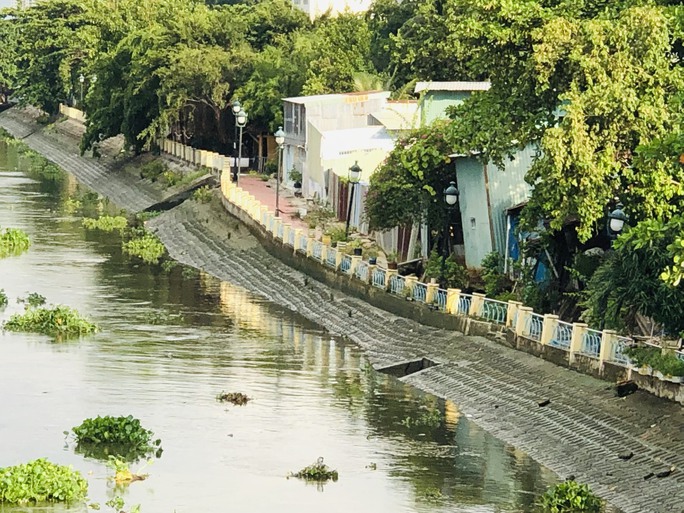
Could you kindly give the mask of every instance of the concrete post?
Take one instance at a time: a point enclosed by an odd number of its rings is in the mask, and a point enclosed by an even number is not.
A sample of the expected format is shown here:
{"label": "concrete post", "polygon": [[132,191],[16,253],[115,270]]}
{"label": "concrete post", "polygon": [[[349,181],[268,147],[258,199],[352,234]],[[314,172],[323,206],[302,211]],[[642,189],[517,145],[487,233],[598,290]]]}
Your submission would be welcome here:
{"label": "concrete post", "polygon": [[534,310],[530,307],[521,306],[518,310],[518,319],[516,325],[516,335],[520,336],[524,336],[526,329],[528,321],[533,311]]}
{"label": "concrete post", "polygon": [[289,235],[291,228],[291,224],[283,224],[283,239],[282,239],[284,243],[289,243]]}
{"label": "concrete post", "polygon": [[313,247],[315,240],[314,238],[309,236],[307,245],[306,252],[307,257],[311,258],[313,255]]}
{"label": "concrete post", "polygon": [[[268,213],[268,207],[264,205],[260,205],[260,212],[259,223],[263,225],[264,226],[266,226],[266,216]],[[230,179],[230,175],[229,173],[225,173],[221,176],[226,177],[223,179],[227,181],[230,183],[232,183]]]}
{"label": "concrete post", "polygon": [[460,289],[448,288],[447,291],[447,298],[446,309],[447,313],[454,315],[458,315],[458,309],[461,291]]}
{"label": "concrete post", "polygon": [[548,345],[551,341],[555,332],[556,327],[558,323],[559,318],[557,315],[549,314],[545,314],[544,317],[540,342],[543,345]]}
{"label": "concrete post", "polygon": [[569,351],[569,362],[574,363],[575,359],[575,355],[581,351],[583,342],[584,334],[589,326],[584,323],[573,323],[573,328]]}
{"label": "concrete post", "polygon": [[418,282],[418,278],[413,275],[412,275],[404,277],[405,283],[405,289],[408,289],[409,292],[405,292],[408,296],[409,297],[413,297],[413,291],[415,286]]}
{"label": "concrete post", "polygon": [[[294,243],[293,248],[295,252],[300,249],[301,249],[301,244],[300,246],[301,240],[301,235],[303,230],[301,228],[297,228],[295,229],[294,230]],[[266,207],[261,207],[264,208]]]}
{"label": "concrete post", "polygon": [[275,218],[273,224],[273,228],[272,233],[274,237],[275,238],[279,238],[278,235],[280,226],[282,223],[282,219],[280,218]]}
{"label": "concrete post", "polygon": [[483,303],[484,305],[485,294],[479,293],[472,293],[472,299],[469,311],[467,316],[474,317],[479,317],[482,309]]}
{"label": "concrete post", "polygon": [[335,266],[335,270],[339,270],[341,266],[342,259],[344,255],[345,254],[341,251],[342,247],[341,249],[338,242],[338,244],[336,253]]}
{"label": "concrete post", "polygon": [[602,369],[605,362],[608,362],[612,360],[614,353],[614,348],[617,341],[617,332],[613,330],[604,330],[602,334],[601,345],[599,356],[600,365]]}
{"label": "concrete post", "polygon": [[327,253],[330,246],[326,244],[323,244],[322,246],[320,259],[321,263],[325,263],[327,258]]}
{"label": "concrete post", "polygon": [[394,269],[387,269],[385,274],[386,278],[385,285],[385,290],[390,291],[390,281],[392,276],[397,276],[398,274],[398,270]]}
{"label": "concrete post", "polygon": [[358,255],[352,255],[351,258],[351,263],[349,271],[350,276],[354,276],[357,268],[359,264],[362,260],[362,256]]}
{"label": "concrete post", "polygon": [[331,237],[328,235],[323,235],[322,238],[322,244],[325,246],[329,246],[331,243]]}
{"label": "concrete post", "polygon": [[506,328],[512,328],[514,322],[517,318],[519,308],[523,305],[521,302],[509,300],[508,303],[506,323]]}
{"label": "concrete post", "polygon": [[436,283],[429,283],[428,285],[427,283],[426,299],[425,301],[427,305],[434,303],[436,300],[438,287],[440,286]]}

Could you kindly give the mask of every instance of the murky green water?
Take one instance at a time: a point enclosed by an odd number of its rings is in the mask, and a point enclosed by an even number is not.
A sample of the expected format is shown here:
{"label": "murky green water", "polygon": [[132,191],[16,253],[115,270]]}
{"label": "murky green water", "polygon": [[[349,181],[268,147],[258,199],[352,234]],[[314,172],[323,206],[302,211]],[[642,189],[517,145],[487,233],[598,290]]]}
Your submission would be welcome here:
{"label": "murky green water", "polygon": [[[55,344],[44,336],[6,333],[0,334],[0,468],[41,457],[76,467],[89,477],[91,501],[102,502],[121,494],[128,504],[140,504],[143,513],[228,512],[453,512],[532,511],[533,498],[555,478],[520,452],[496,440],[459,414],[458,407],[412,389],[395,379],[371,371],[358,348],[331,337],[299,317],[225,282],[175,269],[170,274],[125,260],[116,237],[85,233],[77,216],[69,213],[69,199],[84,195],[72,178],[50,183],[27,176],[13,149],[0,144],[0,225],[23,228],[33,240],[29,253],[0,260],[0,285],[10,297],[10,305],[0,312],[0,321],[23,308],[15,299],[37,291],[53,303],[65,303],[88,315],[100,325],[103,332],[79,341]],[[150,478],[130,485],[122,494],[107,478],[112,473],[101,462],[78,455],[62,433],[89,416],[133,414],[163,440],[164,454],[145,469]],[[340,472],[340,481],[320,487],[285,477],[321,457]],[[242,408],[215,402],[217,392],[242,391],[254,399]],[[437,428],[414,424],[438,410],[442,419]]]}

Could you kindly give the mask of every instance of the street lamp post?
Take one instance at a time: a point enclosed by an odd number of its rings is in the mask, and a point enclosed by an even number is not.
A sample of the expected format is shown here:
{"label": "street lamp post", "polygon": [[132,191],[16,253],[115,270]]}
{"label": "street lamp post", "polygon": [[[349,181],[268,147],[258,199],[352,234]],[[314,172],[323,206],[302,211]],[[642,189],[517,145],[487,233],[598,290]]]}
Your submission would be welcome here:
{"label": "street lamp post", "polygon": [[237,176],[239,172],[236,159],[237,157],[237,136],[238,126],[237,117],[239,113],[242,109],[240,102],[238,100],[234,100],[232,103],[231,109],[235,119],[234,131],[233,146],[233,150],[232,155],[234,164],[233,169],[233,181],[236,182],[237,180]]}
{"label": "street lamp post", "polygon": [[441,265],[441,277],[443,281],[445,277],[446,261],[449,255],[450,241],[450,215],[453,208],[458,203],[459,192],[454,181],[451,181],[448,187],[444,191],[444,198],[446,206],[446,212],[447,212],[444,230],[443,251],[443,255]]}
{"label": "street lamp post", "polygon": [[278,162],[276,184],[276,201],[275,214],[278,218],[280,213],[279,206],[279,192],[281,177],[282,157],[282,153],[285,135],[281,125],[274,134],[275,140],[278,146]]}
{"label": "street lamp post", "polygon": [[236,184],[238,182],[238,178],[240,171],[241,160],[242,150],[242,141],[243,129],[246,124],[248,116],[246,112],[241,108],[236,117],[236,123],[239,128],[238,156],[238,160],[236,166],[237,172],[236,170],[235,180]]}
{"label": "street lamp post", "polygon": [[351,188],[349,202],[347,215],[345,233],[345,238],[348,237],[350,223],[351,213],[354,197],[355,186],[359,182],[362,170],[358,165],[358,161],[356,161],[354,165],[349,168],[348,180],[351,185]]}
{"label": "street lamp post", "polygon": [[622,233],[625,224],[629,219],[628,215],[623,211],[623,207],[622,203],[618,203],[615,210],[614,210],[608,215],[607,230],[608,235],[611,240],[615,239]]}
{"label": "street lamp post", "polygon": [[79,78],[80,86],[80,104],[84,103],[83,102],[83,92],[85,77],[83,74],[80,74]]}

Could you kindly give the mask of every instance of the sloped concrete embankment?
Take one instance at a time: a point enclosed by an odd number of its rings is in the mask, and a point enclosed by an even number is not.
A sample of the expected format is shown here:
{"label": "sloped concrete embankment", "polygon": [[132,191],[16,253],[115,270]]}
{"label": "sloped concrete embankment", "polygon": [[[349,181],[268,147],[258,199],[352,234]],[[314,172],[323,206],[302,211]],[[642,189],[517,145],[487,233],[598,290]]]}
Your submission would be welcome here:
{"label": "sloped concrete embankment", "polygon": [[[522,449],[563,477],[573,475],[580,481],[589,483],[599,494],[626,513],[664,512],[684,512],[684,471],[678,469],[665,479],[652,476],[673,466],[684,468],[684,419],[681,406],[640,393],[619,400],[605,382],[564,369],[530,355],[507,348],[480,337],[468,337],[452,332],[428,327],[392,315],[326,286],[284,264],[251,239],[245,226],[236,219],[228,216],[216,204],[211,208],[188,202],[149,222],[149,226],[164,242],[173,258],[243,287],[298,312],[334,333],[347,336],[365,349],[373,365],[378,368],[402,362],[427,358],[440,364],[403,378],[417,387],[454,401],[465,414],[500,438]],[[539,407],[539,401],[551,400],[547,406]],[[627,461],[619,457],[634,453]]]}
{"label": "sloped concrete embankment", "polygon": [[[572,476],[591,485],[596,492],[626,513],[684,513],[684,416],[681,406],[640,393],[618,400],[607,383],[556,366],[539,358],[504,347],[481,337],[468,337],[400,318],[323,285],[288,266],[269,254],[238,219],[228,216],[220,205],[203,205],[187,202],[150,221],[148,226],[158,234],[176,260],[229,281],[300,313],[334,333],[345,335],[365,349],[375,368],[426,358],[439,364],[403,378],[417,387],[454,401],[464,414],[505,441],[524,450],[563,477]],[[159,198],[150,198],[143,185],[128,176],[114,179],[93,160],[79,157],[77,151],[21,121],[21,115],[11,110],[0,115],[0,125],[20,138],[22,130],[29,145],[120,205],[136,212]],[[670,476],[658,479],[654,474],[674,466],[678,468]],[[549,400],[548,406],[540,407],[539,402]]]}

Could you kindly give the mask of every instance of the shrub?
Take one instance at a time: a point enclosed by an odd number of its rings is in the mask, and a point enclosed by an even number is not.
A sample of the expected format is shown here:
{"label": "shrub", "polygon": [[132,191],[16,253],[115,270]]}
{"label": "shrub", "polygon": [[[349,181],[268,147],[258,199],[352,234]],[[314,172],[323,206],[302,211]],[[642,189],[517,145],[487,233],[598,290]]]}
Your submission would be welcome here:
{"label": "shrub", "polygon": [[4,289],[0,289],[0,307],[6,306],[8,303],[8,297],[5,292]]}
{"label": "shrub", "polygon": [[155,451],[160,452],[161,439],[153,440],[154,433],[142,427],[140,420],[129,415],[116,417],[108,416],[85,419],[80,425],[72,429],[78,445],[78,450],[90,456],[101,458],[107,458],[111,455],[117,454],[119,459],[123,458],[133,460]]}
{"label": "shrub", "polygon": [[635,346],[627,349],[625,352],[635,366],[640,367],[645,366],[649,366],[653,369],[667,376],[684,376],[684,361],[679,359],[676,355],[668,351],[663,352],[661,348],[649,346]]}
{"label": "shrub", "polygon": [[488,297],[495,297],[505,292],[510,291],[512,285],[507,277],[503,274],[504,266],[504,258],[497,252],[491,252],[485,256],[481,263],[482,271],[481,275],[484,283],[485,293]]}
{"label": "shrub", "polygon": [[158,160],[153,161],[143,165],[140,169],[140,177],[144,179],[148,179],[154,182],[168,169],[166,165],[162,162]]}
{"label": "shrub", "polygon": [[208,203],[212,200],[213,196],[212,189],[208,186],[203,186],[195,190],[192,195],[193,199],[201,203]]}
{"label": "shrub", "polygon": [[[441,281],[440,285],[446,288],[465,288],[468,282],[468,277],[466,269],[456,262],[453,255],[449,256],[445,262],[443,258],[435,249],[430,254],[428,261],[426,265],[424,275],[426,279],[430,279],[434,278]],[[442,277],[442,267],[445,269]]]}
{"label": "shrub", "polygon": [[27,250],[31,244],[27,234],[22,230],[10,228],[6,228],[4,232],[0,232],[0,258],[12,255],[17,255]]}
{"label": "shrub", "polygon": [[552,487],[543,494],[540,500],[540,506],[544,513],[600,513],[603,509],[603,503],[600,498],[593,494],[587,485],[578,483],[574,481],[568,481],[558,484]]}
{"label": "shrub", "polygon": [[78,471],[73,470],[72,466],[63,466],[54,464],[45,459],[38,459],[28,463],[11,467],[0,468],[0,503],[23,504],[43,502],[76,502],[85,500],[88,486],[87,482]]}
{"label": "shrub", "polygon": [[9,320],[4,323],[3,328],[9,331],[20,332],[39,333],[55,337],[58,340],[97,332],[97,326],[84,318],[74,309],[63,305],[57,305],[50,307],[33,308],[29,306],[24,313],[12,315]]}
{"label": "shrub", "polygon": [[128,222],[126,218],[122,216],[112,216],[104,215],[96,219],[88,218],[83,219],[82,223],[85,228],[89,230],[100,230],[109,233],[115,231],[122,233],[128,225]]}
{"label": "shrub", "polygon": [[125,253],[135,256],[141,259],[146,263],[151,264],[158,264],[165,252],[165,247],[157,237],[149,233],[147,233],[139,237],[134,238],[128,241],[123,243],[123,249]]}

